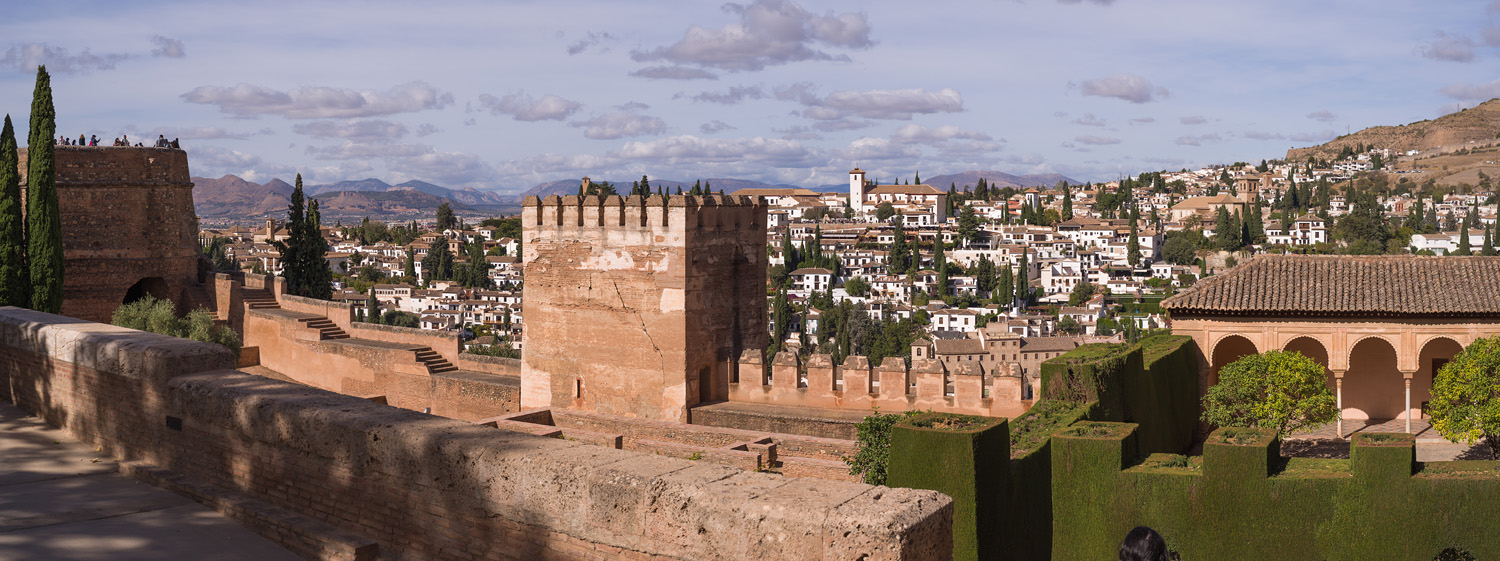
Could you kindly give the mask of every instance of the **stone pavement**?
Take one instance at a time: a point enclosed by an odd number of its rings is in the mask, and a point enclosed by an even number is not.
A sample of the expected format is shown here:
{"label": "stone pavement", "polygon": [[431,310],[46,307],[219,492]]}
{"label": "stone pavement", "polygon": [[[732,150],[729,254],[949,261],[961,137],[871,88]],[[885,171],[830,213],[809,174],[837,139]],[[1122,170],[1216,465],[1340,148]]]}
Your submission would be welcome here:
{"label": "stone pavement", "polygon": [[301,558],[204,506],[170,492],[120,476],[118,463],[8,403],[0,400],[0,560],[174,560],[185,559],[235,561],[244,560],[289,561]]}
{"label": "stone pavement", "polygon": [[[1284,444],[1284,456],[1290,449],[1307,451],[1309,457],[1349,457],[1347,439],[1357,433],[1385,432],[1406,433],[1406,421],[1402,419],[1392,420],[1344,420],[1342,439],[1338,437],[1337,423],[1331,423],[1296,433],[1286,439],[1288,443]],[[1436,461],[1489,459],[1488,447],[1483,444],[1468,445],[1449,442],[1432,429],[1428,419],[1412,419],[1411,432],[1416,436],[1416,455],[1418,461]],[[1316,444],[1306,443],[1299,445],[1298,441],[1316,441]]]}

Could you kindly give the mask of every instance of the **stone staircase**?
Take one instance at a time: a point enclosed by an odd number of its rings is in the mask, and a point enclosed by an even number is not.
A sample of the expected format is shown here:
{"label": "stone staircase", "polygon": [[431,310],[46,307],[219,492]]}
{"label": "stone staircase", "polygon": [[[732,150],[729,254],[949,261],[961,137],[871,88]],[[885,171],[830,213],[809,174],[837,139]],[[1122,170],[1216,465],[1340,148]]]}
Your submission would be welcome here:
{"label": "stone staircase", "polygon": [[279,309],[280,307],[274,296],[270,291],[263,289],[253,289],[245,288],[241,290],[241,297],[248,309]]}
{"label": "stone staircase", "polygon": [[297,319],[306,326],[319,331],[319,340],[326,340],[347,339],[351,337],[332,321],[323,317],[315,317],[313,318]]}
{"label": "stone staircase", "polygon": [[423,347],[415,351],[416,359],[425,364],[428,370],[429,374],[457,371],[457,367],[447,360],[434,350],[429,347]]}

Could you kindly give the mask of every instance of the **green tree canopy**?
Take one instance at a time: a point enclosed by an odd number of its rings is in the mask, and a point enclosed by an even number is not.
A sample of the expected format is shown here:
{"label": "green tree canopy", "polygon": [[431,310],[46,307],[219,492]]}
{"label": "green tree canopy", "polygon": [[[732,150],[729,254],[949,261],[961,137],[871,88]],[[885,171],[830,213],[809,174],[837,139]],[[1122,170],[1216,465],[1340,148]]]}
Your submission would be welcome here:
{"label": "green tree canopy", "polygon": [[1335,397],[1328,387],[1324,366],[1298,352],[1271,351],[1261,354],[1246,356],[1222,368],[1219,373],[1219,382],[1210,388],[1203,400],[1203,420],[1211,425],[1275,429],[1282,437],[1301,429],[1334,421],[1338,415]]}
{"label": "green tree canopy", "polygon": [[884,221],[896,214],[896,212],[893,206],[890,202],[883,202],[876,206],[876,218],[880,221]]}
{"label": "green tree canopy", "polygon": [[1481,440],[1489,446],[1491,459],[1500,459],[1500,335],[1476,340],[1456,356],[1439,371],[1434,379],[1429,407],[1433,428],[1446,439],[1454,442],[1473,443]]}
{"label": "green tree canopy", "polygon": [[457,221],[449,203],[444,202],[437,208],[436,215],[436,231],[441,232],[457,227]]}
{"label": "green tree canopy", "polygon": [[17,142],[10,116],[6,115],[4,119],[3,132],[0,132],[0,306],[30,307],[30,282],[26,254],[25,220],[22,210],[22,196],[19,183],[19,163]]}
{"label": "green tree canopy", "polygon": [[50,76],[44,66],[38,66],[28,141],[28,160],[26,220],[27,257],[31,289],[31,309],[49,313],[60,313],[63,299],[64,262],[61,232],[61,218],[56,187],[54,139],[56,135],[56,115],[50,83]]}

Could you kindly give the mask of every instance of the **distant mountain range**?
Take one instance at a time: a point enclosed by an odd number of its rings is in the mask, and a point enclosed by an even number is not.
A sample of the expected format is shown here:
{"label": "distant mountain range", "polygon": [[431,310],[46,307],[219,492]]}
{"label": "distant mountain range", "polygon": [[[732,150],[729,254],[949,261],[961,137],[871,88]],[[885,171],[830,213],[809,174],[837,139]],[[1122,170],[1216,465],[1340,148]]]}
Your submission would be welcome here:
{"label": "distant mountain range", "polygon": [[[469,188],[453,189],[415,180],[393,185],[374,178],[304,186],[306,195],[318,198],[322,214],[330,216],[411,216],[435,213],[437,207],[447,201],[455,211],[513,214],[526,196],[572,195],[578,192],[581,179],[565,179],[541,183],[518,195],[509,195]],[[195,209],[200,217],[212,219],[253,219],[284,216],[293,186],[276,178],[260,184],[232,175],[216,178],[193,177]],[[975,185],[982,176],[994,187],[1015,187],[1052,186],[1059,181],[1078,182],[1057,174],[1026,175],[1019,176],[993,171],[972,171],[928,178],[925,183],[945,188],[951,183],[961,190]],[[758,181],[728,178],[711,178],[703,180],[711,191],[728,193],[747,188],[802,188],[795,185],[766,183]],[[660,190],[670,193],[691,190],[692,182],[650,179],[652,191]],[[848,184],[829,184],[806,188],[818,192],[842,192],[848,190]],[[627,193],[635,178],[623,181],[609,180],[618,192]]]}
{"label": "distant mountain range", "polygon": [[[515,197],[517,203],[528,196],[576,195],[581,184],[581,178],[552,181],[539,184]],[[725,178],[711,178],[704,180],[709,188],[716,193],[721,190],[727,194],[737,190],[748,188],[799,188],[798,186],[783,184],[769,184],[756,181]],[[685,192],[691,189],[693,182],[648,179],[654,193],[659,187],[665,192],[674,194],[679,187]],[[633,178],[624,181],[590,179],[592,183],[598,183],[609,181],[615,188],[618,193],[628,193],[633,182],[640,180]]]}
{"label": "distant mountain range", "polygon": [[[446,201],[456,211],[501,210],[511,202],[511,197],[472,189],[455,190],[416,180],[394,185],[372,178],[363,180],[303,186],[307,196],[318,198],[321,212],[329,216],[346,215],[365,215],[378,216],[432,214]],[[278,178],[259,184],[232,175],[226,175],[218,179],[193,177],[195,209],[200,218],[254,218],[284,216],[294,187]]]}
{"label": "distant mountain range", "polygon": [[[1075,185],[1084,183],[1059,174],[1032,174],[1020,176],[996,171],[968,171],[960,173],[936,176],[922,179],[924,183],[946,191],[950,185],[955,187],[960,191],[970,190],[978,184],[979,178],[983,177],[992,188],[1003,188],[1008,187],[1020,189],[1032,187],[1052,187],[1062,180]],[[819,192],[846,192],[849,188],[848,183],[842,184],[830,184],[809,188]],[[880,178],[866,178],[872,180],[880,180]]]}

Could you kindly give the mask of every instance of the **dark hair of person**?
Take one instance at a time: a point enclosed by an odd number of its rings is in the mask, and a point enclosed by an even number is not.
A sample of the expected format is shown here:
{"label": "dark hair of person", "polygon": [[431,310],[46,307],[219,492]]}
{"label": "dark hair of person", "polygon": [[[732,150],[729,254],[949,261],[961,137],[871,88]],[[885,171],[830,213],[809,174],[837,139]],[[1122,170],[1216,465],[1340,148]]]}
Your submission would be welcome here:
{"label": "dark hair of person", "polygon": [[1137,526],[1129,532],[1120,546],[1119,553],[1119,561],[1165,561],[1169,560],[1167,547],[1163,537],[1153,529],[1143,526]]}

